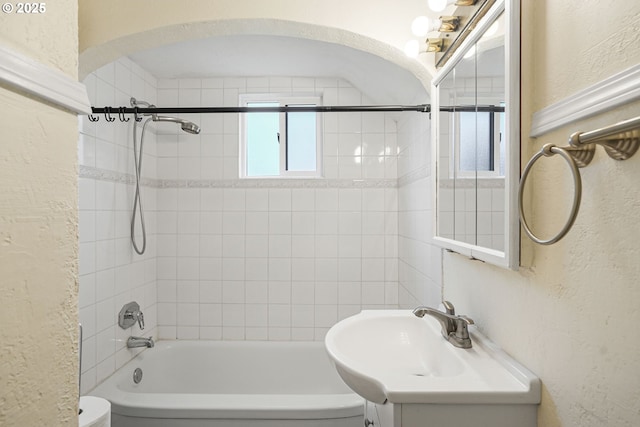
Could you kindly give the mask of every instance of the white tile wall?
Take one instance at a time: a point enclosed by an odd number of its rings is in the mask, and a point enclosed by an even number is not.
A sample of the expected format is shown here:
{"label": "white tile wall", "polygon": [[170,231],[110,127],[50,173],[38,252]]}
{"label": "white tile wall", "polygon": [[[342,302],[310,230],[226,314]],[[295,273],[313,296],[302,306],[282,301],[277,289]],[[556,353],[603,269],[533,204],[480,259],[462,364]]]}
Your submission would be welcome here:
{"label": "white tile wall", "polygon": [[[156,335],[156,249],[155,228],[156,188],[143,188],[143,204],[147,210],[145,217],[148,234],[147,250],[144,256],[134,254],[129,239],[130,215],[133,197],[133,186],[114,179],[97,179],[80,176],[79,181],[79,229],[80,259],[79,320],[83,325],[82,394],[85,393],[125,363],[139,351],[127,350],[124,342],[129,335]],[[84,117],[80,121],[79,164],[83,167],[95,168],[108,176],[122,176],[133,173],[132,122],[107,124],[104,119],[94,124]],[[113,106],[128,105],[131,95],[155,103],[156,78],[125,58],[99,69],[84,80],[92,104]],[[146,328],[142,332],[137,326],[125,332],[117,326],[117,315],[123,305],[133,299],[140,304],[145,315]],[[146,132],[143,162],[143,178],[155,178],[155,133]]]}
{"label": "white tile wall", "polygon": [[[160,337],[170,339],[319,340],[336,321],[366,308],[396,307],[398,302],[397,267],[397,188],[368,188],[332,186],[333,179],[396,179],[395,161],[397,148],[395,121],[383,114],[324,115],[324,159],[327,188],[280,187],[265,181],[257,188],[236,188],[223,183],[238,182],[238,122],[235,118],[201,115],[202,135],[187,147],[192,137],[175,134],[176,128],[158,128],[158,169],[163,179],[188,179],[217,180],[212,187],[164,189],[158,191],[158,271],[158,319]],[[265,78],[227,78],[200,80],[159,80],[158,99],[168,103],[188,98],[190,105],[237,105],[240,93],[261,91],[278,93],[313,92],[322,94],[325,104],[361,104],[364,96],[347,82],[338,79]],[[181,174],[182,166],[191,171],[189,176]],[[394,242],[385,251],[385,243]]]}
{"label": "white tile wall", "polygon": [[430,132],[430,121],[426,115],[403,115],[398,122],[398,175],[401,183],[398,190],[398,257],[399,305],[403,308],[414,308],[418,305],[426,305],[437,307],[441,300],[441,249],[431,244],[433,234],[432,219],[431,161]]}
{"label": "white tile wall", "polygon": [[[396,120],[384,114],[326,114],[323,118],[325,180],[314,180],[308,188],[298,183],[289,187],[264,182],[254,186],[238,185],[238,118],[233,115],[193,115],[185,117],[203,126],[200,136],[180,134],[173,125],[159,123],[146,129],[142,174],[153,185],[143,187],[149,247],[145,256],[134,255],[129,240],[129,221],[134,187],[125,180],[134,172],[131,139],[132,124],[81,121],[80,165],[98,173],[80,177],[80,320],[85,328],[83,364],[83,393],[88,390],[130,359],[135,352],[125,349],[126,337],[143,333],[136,328],[124,332],[116,324],[117,313],[125,302],[136,299],[144,309],[147,326],[143,334],[168,339],[290,340],[319,340],[335,322],[364,308],[396,308],[399,301],[398,223],[398,190],[393,186],[368,184],[380,179],[397,180],[398,144]],[[93,105],[127,106],[131,96],[160,105],[237,105],[239,94],[257,91],[322,93],[325,104],[356,104],[369,101],[355,88],[341,79],[321,78],[273,77],[158,80],[125,58],[92,73],[85,80]],[[160,187],[157,180],[168,180]]]}
{"label": "white tile wall", "polygon": [[[397,179],[396,159],[397,149],[395,122],[383,113],[328,113],[323,115],[324,140],[323,161],[325,179]],[[202,128],[201,136],[175,135],[175,125],[158,123],[158,167],[160,178],[199,179],[222,179],[233,180],[238,178],[238,132],[239,128],[238,115],[230,114],[202,114],[185,117],[200,124]],[[160,80],[157,95],[159,105],[202,106],[238,106],[239,94],[260,92],[281,93],[316,93],[322,95],[324,105],[356,105],[370,101],[345,80],[320,78],[265,77],[261,78],[234,78],[174,80]]]}

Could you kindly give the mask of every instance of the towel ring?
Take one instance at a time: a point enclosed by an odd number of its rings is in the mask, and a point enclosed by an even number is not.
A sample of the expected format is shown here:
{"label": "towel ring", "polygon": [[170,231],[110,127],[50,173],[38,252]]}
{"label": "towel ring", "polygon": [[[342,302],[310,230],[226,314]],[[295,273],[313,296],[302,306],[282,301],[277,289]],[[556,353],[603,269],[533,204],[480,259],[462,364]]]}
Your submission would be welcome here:
{"label": "towel ring", "polygon": [[[580,173],[576,161],[570,152],[572,148],[562,148],[550,143],[544,145],[541,150],[532,157],[523,170],[518,193],[518,199],[521,223],[526,234],[535,242],[542,245],[550,245],[557,242],[562,239],[571,228],[574,223],[577,216],[581,201],[582,187]],[[534,163],[543,156],[550,157],[556,154],[561,155],[567,162],[572,172],[575,190],[573,202],[570,214],[568,220],[557,235],[549,239],[542,239],[534,235],[528,225],[524,214],[523,201],[524,186],[529,173]]]}

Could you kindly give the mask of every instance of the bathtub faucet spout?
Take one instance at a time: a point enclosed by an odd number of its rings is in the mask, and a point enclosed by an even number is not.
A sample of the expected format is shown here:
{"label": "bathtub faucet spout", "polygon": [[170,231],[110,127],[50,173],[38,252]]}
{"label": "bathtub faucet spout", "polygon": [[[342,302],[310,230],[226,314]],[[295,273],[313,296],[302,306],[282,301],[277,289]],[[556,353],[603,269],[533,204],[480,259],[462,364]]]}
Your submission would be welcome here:
{"label": "bathtub faucet spout", "polygon": [[152,338],[152,337],[147,338],[141,337],[136,337],[132,336],[128,338],[127,343],[127,348],[132,348],[145,347],[150,348],[154,347],[154,342]]}

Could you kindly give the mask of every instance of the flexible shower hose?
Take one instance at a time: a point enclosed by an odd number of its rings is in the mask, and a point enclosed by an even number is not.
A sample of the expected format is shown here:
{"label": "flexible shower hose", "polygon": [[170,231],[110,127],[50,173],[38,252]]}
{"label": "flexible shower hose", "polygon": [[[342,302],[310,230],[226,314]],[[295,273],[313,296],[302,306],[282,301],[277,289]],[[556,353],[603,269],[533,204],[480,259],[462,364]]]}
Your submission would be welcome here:
{"label": "flexible shower hose", "polygon": [[[142,165],[143,151],[144,137],[147,123],[152,119],[148,117],[143,124],[142,129],[139,150],[137,146],[137,123],[133,122],[133,146],[134,156],[135,182],[135,191],[133,207],[131,219],[131,240],[134,250],[140,255],[144,254],[146,247],[146,231],[143,206],[142,207],[140,184]],[[142,248],[139,247],[136,241],[135,233],[136,225],[136,218],[138,211],[139,213],[142,235]]]}

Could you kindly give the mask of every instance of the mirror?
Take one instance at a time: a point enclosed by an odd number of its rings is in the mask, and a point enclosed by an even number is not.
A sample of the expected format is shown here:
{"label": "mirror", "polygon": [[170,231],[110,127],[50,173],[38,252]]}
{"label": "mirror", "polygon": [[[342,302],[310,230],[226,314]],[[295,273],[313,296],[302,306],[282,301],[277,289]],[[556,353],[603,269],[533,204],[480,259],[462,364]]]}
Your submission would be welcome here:
{"label": "mirror", "polygon": [[515,205],[519,175],[519,4],[517,0],[496,2],[482,18],[434,79],[432,91],[434,95],[432,137],[434,143],[435,242],[450,250],[500,266],[517,269],[519,262],[519,232],[518,213]]}

